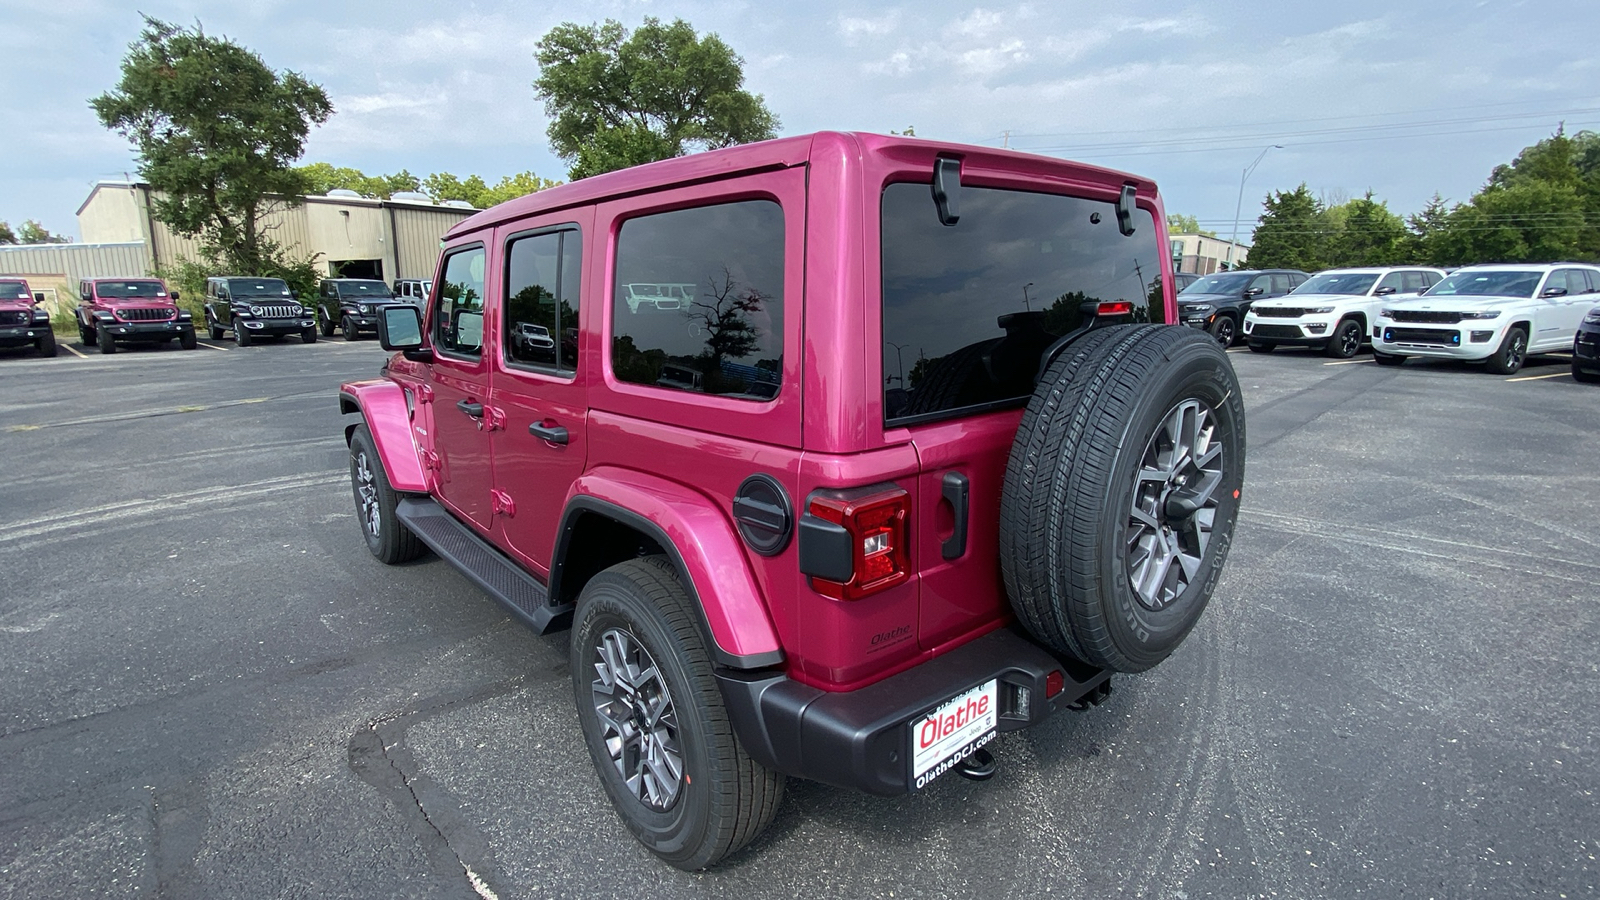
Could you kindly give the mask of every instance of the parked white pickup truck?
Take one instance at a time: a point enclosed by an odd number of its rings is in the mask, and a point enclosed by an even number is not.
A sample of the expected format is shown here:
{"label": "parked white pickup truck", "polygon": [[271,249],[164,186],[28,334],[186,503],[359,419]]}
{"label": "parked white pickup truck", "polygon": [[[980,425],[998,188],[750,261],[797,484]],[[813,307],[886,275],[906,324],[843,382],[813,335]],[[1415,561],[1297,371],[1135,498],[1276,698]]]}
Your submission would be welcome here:
{"label": "parked white pickup truck", "polygon": [[1489,371],[1503,375],[1517,372],[1529,354],[1570,351],[1583,317],[1600,297],[1600,266],[1567,263],[1475,266],[1457,270],[1417,299],[1383,305],[1373,326],[1372,341],[1377,363],[1397,366],[1410,356],[1426,356],[1486,362]]}
{"label": "parked white pickup truck", "polygon": [[1255,302],[1246,316],[1243,329],[1251,351],[1270,352],[1280,345],[1304,345],[1323,349],[1329,357],[1352,358],[1365,342],[1371,322],[1382,305],[1400,296],[1414,296],[1446,277],[1441,269],[1408,267],[1404,268],[1357,268],[1328,270],[1318,273],[1285,296]]}

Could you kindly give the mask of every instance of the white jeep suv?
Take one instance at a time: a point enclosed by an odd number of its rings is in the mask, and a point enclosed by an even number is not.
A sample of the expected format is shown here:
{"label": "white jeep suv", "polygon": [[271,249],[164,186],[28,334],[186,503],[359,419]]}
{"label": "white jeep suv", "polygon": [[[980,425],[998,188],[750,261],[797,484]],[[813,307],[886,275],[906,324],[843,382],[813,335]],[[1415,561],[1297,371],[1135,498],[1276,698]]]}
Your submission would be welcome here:
{"label": "white jeep suv", "polygon": [[1322,348],[1328,356],[1347,359],[1357,354],[1365,340],[1370,326],[1381,305],[1398,296],[1414,296],[1446,277],[1442,270],[1416,267],[1398,268],[1356,268],[1327,270],[1314,275],[1286,296],[1255,302],[1245,318],[1243,329],[1251,351],[1270,352],[1280,345],[1301,345]]}
{"label": "white jeep suv", "polygon": [[1513,265],[1485,265],[1458,269],[1417,299],[1384,304],[1373,325],[1372,342],[1377,363],[1398,366],[1409,356],[1425,356],[1487,362],[1488,371],[1503,375],[1518,372],[1529,353],[1570,351],[1582,319],[1600,295],[1600,266],[1567,263]]}

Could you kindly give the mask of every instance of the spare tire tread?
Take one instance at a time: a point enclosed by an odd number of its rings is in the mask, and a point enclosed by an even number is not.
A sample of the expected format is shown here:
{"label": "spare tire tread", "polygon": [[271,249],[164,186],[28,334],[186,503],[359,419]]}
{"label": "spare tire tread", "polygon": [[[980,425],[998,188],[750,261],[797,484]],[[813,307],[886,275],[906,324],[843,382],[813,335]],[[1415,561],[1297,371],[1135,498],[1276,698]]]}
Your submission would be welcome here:
{"label": "spare tire tread", "polygon": [[[1115,471],[1126,454],[1142,454],[1149,435],[1127,436],[1150,381],[1179,354],[1221,350],[1178,328],[1131,324],[1090,333],[1053,364],[1026,409],[1006,472],[1001,506],[1000,559],[1005,586],[1021,623],[1041,641],[1083,662],[1121,671],[1141,671],[1157,663],[1188,633],[1206,603],[1211,585],[1207,585],[1188,623],[1169,633],[1169,646],[1135,657],[1118,647],[1108,616],[1116,610],[1105,601],[1105,577],[1127,578],[1124,571],[1105,572],[1105,512],[1124,494]],[[1231,507],[1213,535],[1219,557],[1226,554],[1235,507]],[[1235,419],[1237,470],[1226,477],[1235,485],[1242,476],[1244,424],[1241,412]]]}

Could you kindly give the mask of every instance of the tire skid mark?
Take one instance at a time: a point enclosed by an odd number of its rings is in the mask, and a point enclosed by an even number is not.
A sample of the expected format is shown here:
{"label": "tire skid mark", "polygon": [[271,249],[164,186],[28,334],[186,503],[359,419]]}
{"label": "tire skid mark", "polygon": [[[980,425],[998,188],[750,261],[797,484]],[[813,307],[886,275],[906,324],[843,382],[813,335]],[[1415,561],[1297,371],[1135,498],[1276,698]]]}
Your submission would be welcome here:
{"label": "tire skid mark", "polygon": [[176,512],[222,505],[238,499],[255,497],[301,488],[328,486],[342,482],[347,476],[342,472],[272,478],[240,484],[226,485],[138,500],[123,501],[71,512],[35,518],[0,526],[0,546],[30,538],[83,530],[94,526],[117,523],[116,527],[137,527],[140,523],[128,520],[155,514]]}
{"label": "tire skid mark", "polygon": [[[1240,517],[1277,530],[1326,540],[1357,544],[1369,548],[1378,548],[1460,564],[1469,562],[1473,565],[1489,566],[1526,575],[1593,585],[1600,570],[1600,563],[1434,537],[1414,532],[1336,522],[1295,515],[1271,513],[1256,509],[1241,509]],[[1554,571],[1558,567],[1568,568],[1570,575]],[[1435,549],[1425,549],[1420,545],[1432,545]]]}
{"label": "tire skid mark", "polygon": [[326,391],[316,390],[275,396],[247,398],[200,405],[183,405],[88,417],[36,424],[22,424],[7,426],[6,431],[11,432],[34,431],[42,429],[90,425],[196,413],[312,396],[322,396]]}
{"label": "tire skid mark", "polygon": [[31,478],[28,482],[30,486],[76,482],[105,473],[123,473],[149,470],[170,471],[174,465],[193,461],[208,462],[226,456],[258,454],[264,451],[303,448],[314,448],[325,445],[330,449],[344,449],[344,442],[336,433],[312,438],[260,442],[248,444],[232,444],[180,453],[165,455],[158,459],[147,459],[122,463],[80,466],[75,465],[68,470]]}

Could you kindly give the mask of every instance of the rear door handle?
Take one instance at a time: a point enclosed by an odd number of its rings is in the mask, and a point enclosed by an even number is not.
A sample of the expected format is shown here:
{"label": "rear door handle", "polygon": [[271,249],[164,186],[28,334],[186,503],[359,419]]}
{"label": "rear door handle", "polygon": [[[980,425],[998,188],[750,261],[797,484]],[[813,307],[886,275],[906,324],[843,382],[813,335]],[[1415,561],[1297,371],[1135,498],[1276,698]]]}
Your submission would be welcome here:
{"label": "rear door handle", "polygon": [[476,418],[481,418],[484,411],[483,403],[470,403],[464,399],[456,403],[456,407],[461,411],[471,417]]}
{"label": "rear door handle", "polygon": [[537,421],[529,425],[529,433],[537,438],[557,444],[566,445],[569,441],[569,432],[564,426],[546,426]]}

